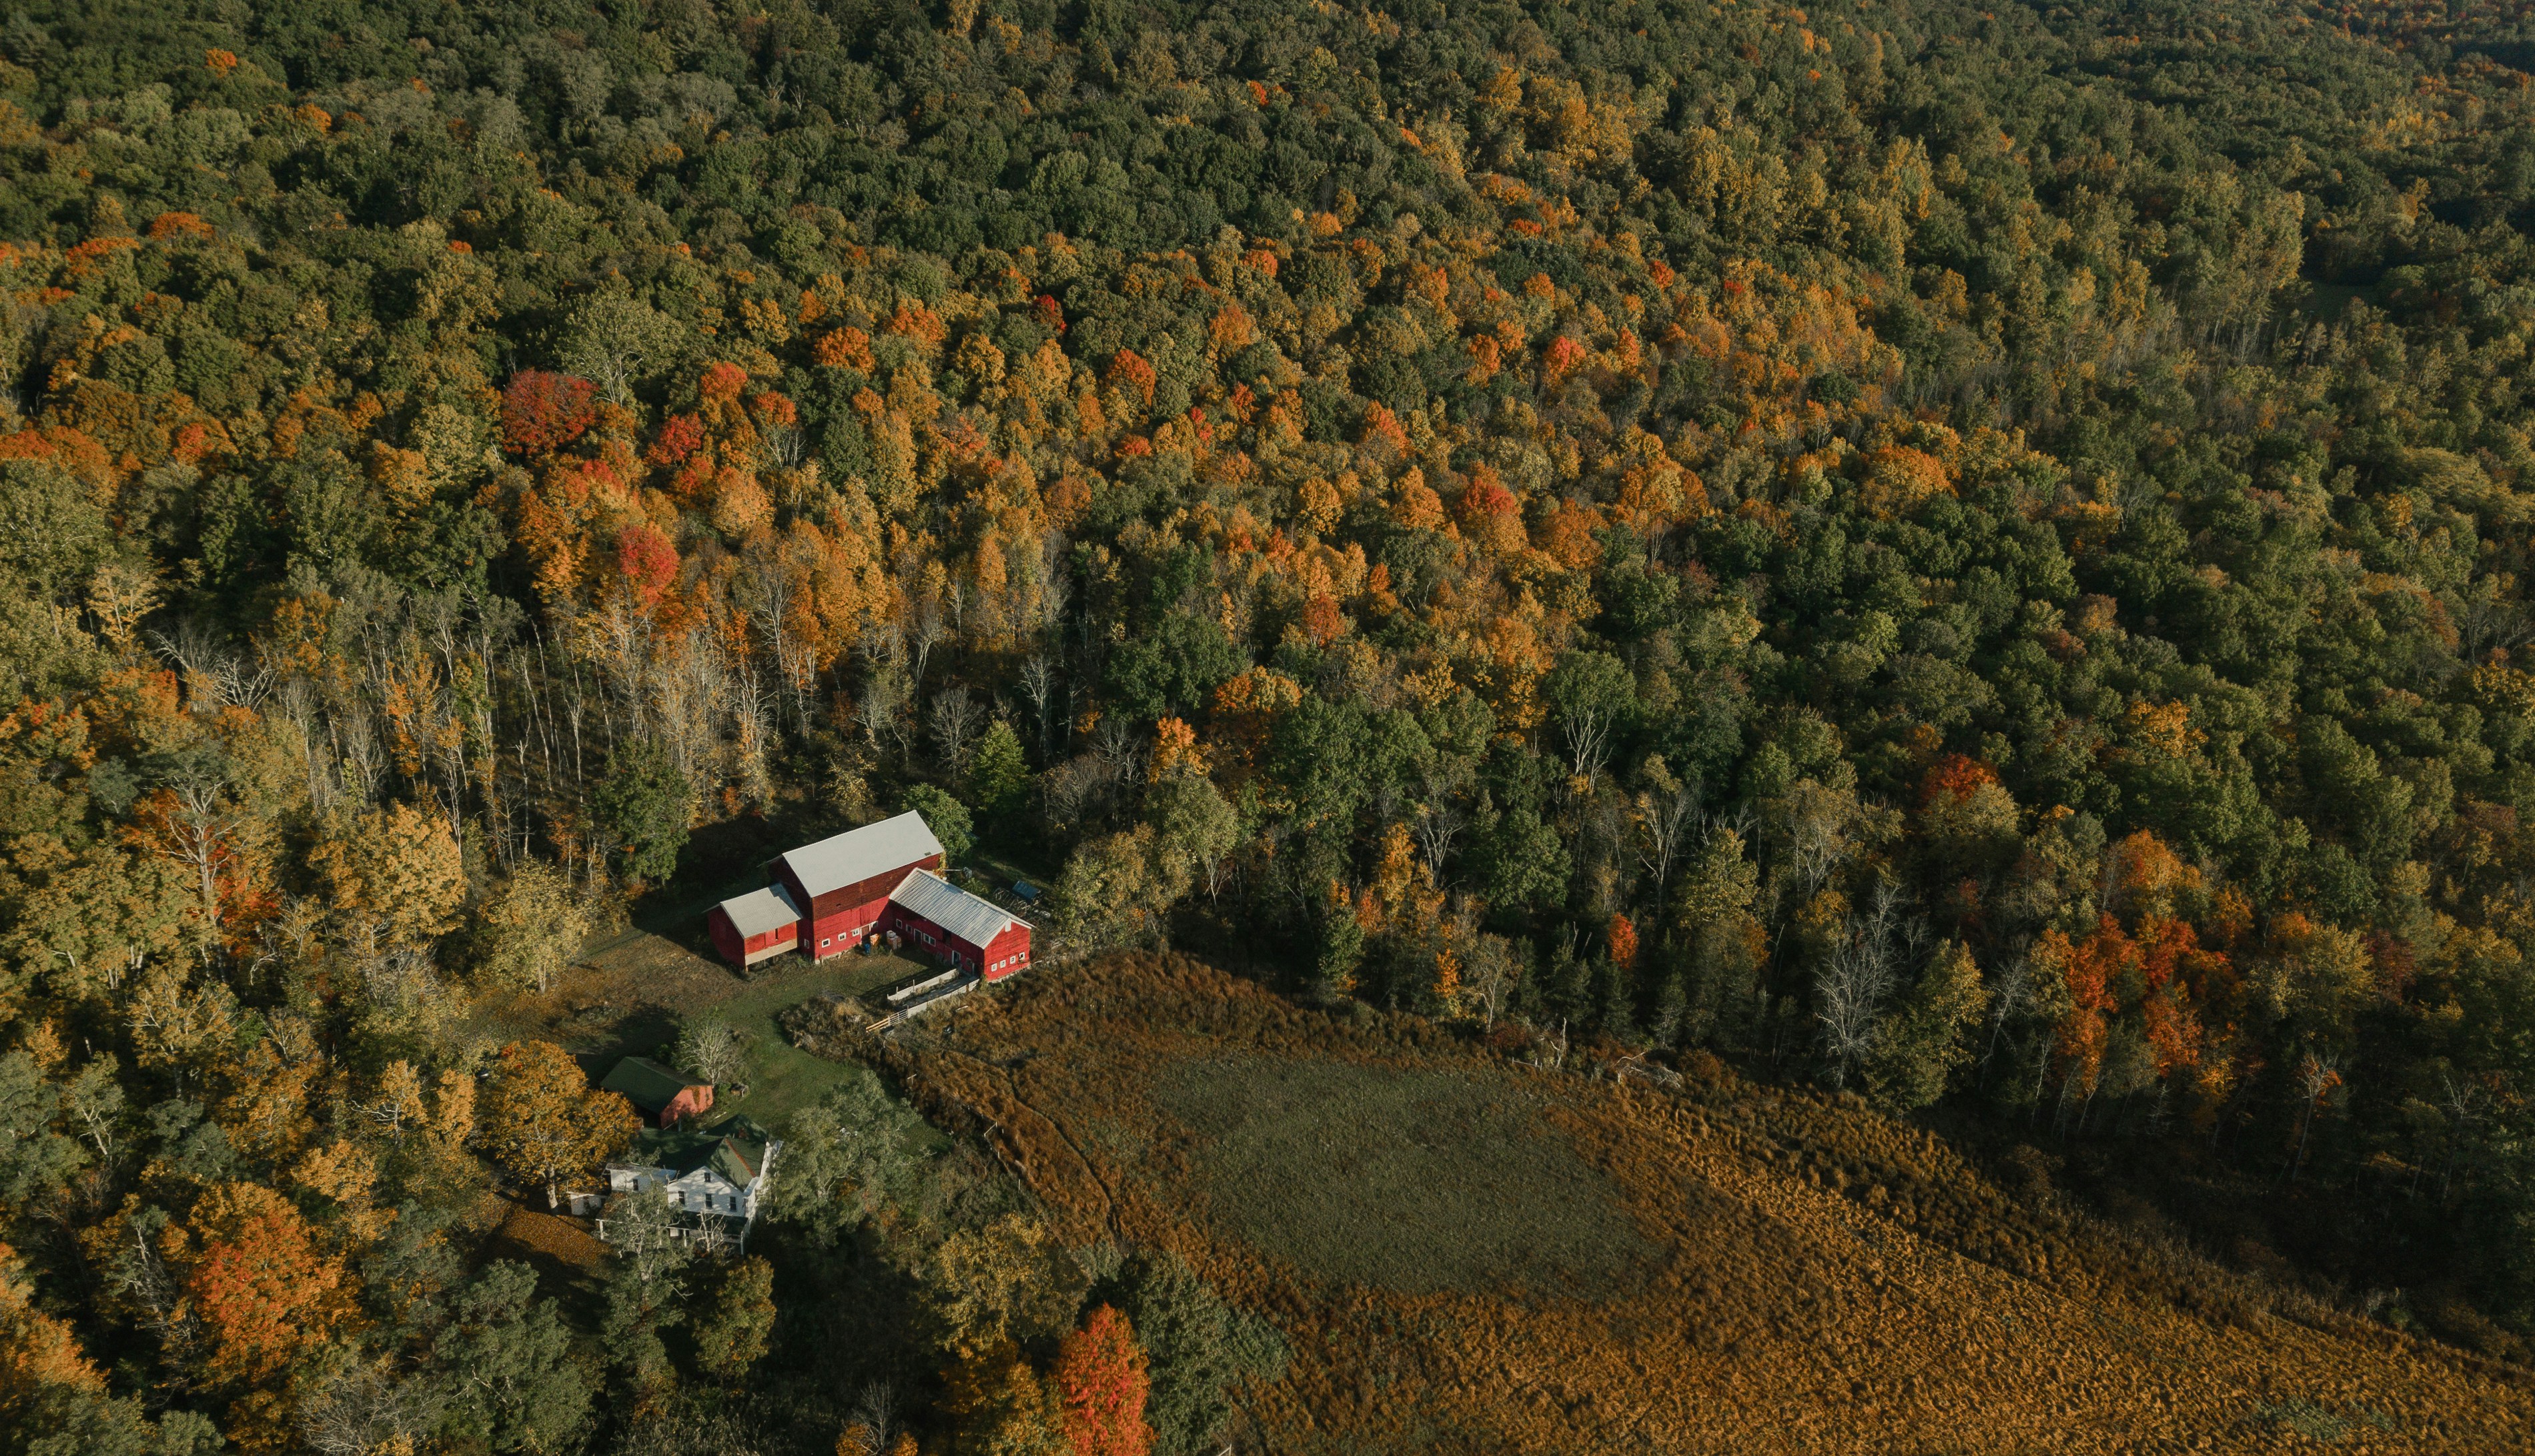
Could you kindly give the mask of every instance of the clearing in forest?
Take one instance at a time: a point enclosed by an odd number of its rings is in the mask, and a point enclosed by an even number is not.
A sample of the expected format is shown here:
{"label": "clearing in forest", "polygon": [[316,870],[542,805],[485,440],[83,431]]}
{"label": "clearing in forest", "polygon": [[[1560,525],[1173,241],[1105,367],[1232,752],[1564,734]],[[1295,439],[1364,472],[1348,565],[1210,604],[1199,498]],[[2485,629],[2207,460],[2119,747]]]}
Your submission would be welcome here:
{"label": "clearing in forest", "polygon": [[2535,1412],[2526,1372],[2413,1339],[2064,1209],[2010,1196],[1929,1134],[1828,1097],[1755,1087],[1721,1073],[1670,1090],[1528,1070],[1424,1023],[1312,1013],[1182,956],[1139,956],[1033,974],[890,1045],[893,1067],[938,1120],[986,1132],[1076,1244],[1105,1238],[1179,1250],[1229,1298],[1275,1320],[1294,1354],[1286,1378],[1245,1401],[1269,1449],[1286,1452],[2311,1450],[2327,1435],[2353,1451],[2518,1451]]}
{"label": "clearing in forest", "polygon": [[477,1008],[474,1033],[494,1043],[526,1037],[552,1041],[577,1055],[596,1077],[623,1055],[666,1057],[681,1026],[711,1019],[731,1025],[743,1038],[744,1069],[734,1081],[748,1091],[718,1093],[716,1111],[745,1113],[767,1126],[779,1128],[794,1113],[819,1101],[843,1073],[838,1065],[793,1047],[776,1020],[782,1011],[821,993],[852,997],[927,972],[921,963],[891,954],[845,955],[816,965],[795,954],[764,961],[745,979],[724,963],[661,935],[636,930],[594,940],[547,993],[491,997]]}

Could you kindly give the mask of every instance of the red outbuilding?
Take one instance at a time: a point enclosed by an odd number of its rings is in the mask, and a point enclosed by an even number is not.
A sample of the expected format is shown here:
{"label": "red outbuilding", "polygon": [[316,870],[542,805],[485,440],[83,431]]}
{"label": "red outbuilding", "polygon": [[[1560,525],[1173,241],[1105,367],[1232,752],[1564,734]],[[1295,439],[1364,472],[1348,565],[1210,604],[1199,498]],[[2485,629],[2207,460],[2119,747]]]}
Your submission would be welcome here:
{"label": "red outbuilding", "polygon": [[926,871],[910,873],[892,895],[884,924],[927,949],[989,981],[999,980],[1026,967],[1029,951],[1030,924]]}
{"label": "red outbuilding", "polygon": [[799,936],[801,914],[785,887],[778,884],[719,903],[707,915],[712,940],[725,957],[741,968],[795,948]]}

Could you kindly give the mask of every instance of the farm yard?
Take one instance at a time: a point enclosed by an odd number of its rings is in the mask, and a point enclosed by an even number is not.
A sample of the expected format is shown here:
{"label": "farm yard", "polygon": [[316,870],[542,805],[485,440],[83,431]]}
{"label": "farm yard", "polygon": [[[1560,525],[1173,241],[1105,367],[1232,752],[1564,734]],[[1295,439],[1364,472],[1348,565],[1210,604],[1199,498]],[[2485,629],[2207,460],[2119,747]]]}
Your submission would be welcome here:
{"label": "farm yard", "polygon": [[2519,1372],[2404,1336],[2066,1208],[2045,1188],[2006,1188],[1927,1135],[1826,1095],[1757,1089],[1711,1063],[1672,1090],[1536,1071],[1416,1021],[1307,1012],[1187,958],[1144,955],[1047,973],[891,1045],[891,1065],[936,1122],[987,1135],[1075,1245],[1102,1240],[1177,1250],[1228,1298],[1276,1321],[1295,1355],[1284,1381],[1250,1393],[1248,1413],[1274,1451],[1714,1450],[2128,1451],[2149,1449],[2463,1451],[2514,1449],[2535,1409]]}
{"label": "farm yard", "polygon": [[745,1071],[732,1081],[748,1090],[736,1096],[726,1087],[715,1100],[717,1111],[742,1112],[772,1127],[819,1100],[844,1068],[792,1047],[776,1019],[783,1010],[824,993],[853,998],[935,970],[921,960],[894,954],[846,955],[818,966],[795,954],[766,962],[744,979],[701,948],[653,932],[638,929],[595,940],[548,993],[490,999],[479,1006],[472,1034],[494,1044],[525,1037],[550,1040],[574,1053],[595,1076],[624,1055],[656,1056],[688,1024],[714,1020],[731,1026],[742,1038]]}

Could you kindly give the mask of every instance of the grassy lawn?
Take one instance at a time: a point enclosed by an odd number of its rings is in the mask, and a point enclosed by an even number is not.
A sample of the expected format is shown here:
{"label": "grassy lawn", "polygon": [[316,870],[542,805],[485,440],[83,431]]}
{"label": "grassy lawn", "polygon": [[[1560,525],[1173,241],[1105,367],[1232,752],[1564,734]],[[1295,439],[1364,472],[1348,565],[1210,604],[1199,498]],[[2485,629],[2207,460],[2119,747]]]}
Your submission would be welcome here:
{"label": "grassy lawn", "polygon": [[638,929],[593,940],[556,986],[545,995],[490,998],[476,1008],[472,1030],[493,1043],[526,1037],[552,1041],[573,1053],[595,1080],[625,1055],[667,1059],[681,1026],[704,1020],[724,1020],[746,1039],[745,1094],[719,1093],[715,1111],[743,1113],[776,1130],[796,1111],[817,1102],[844,1069],[790,1046],[775,1018],[784,1009],[821,993],[860,996],[936,970],[924,960],[890,954],[840,956],[819,966],[793,955],[763,963],[745,980],[711,954],[711,945]]}
{"label": "grassy lawn", "polygon": [[1546,1102],[1502,1078],[1481,1079],[1458,1071],[1241,1055],[1189,1062],[1157,1078],[1155,1101],[1195,1135],[1195,1166],[1214,1217],[1256,1246],[1316,1278],[1415,1294],[1521,1291],[1582,1297],[1605,1297],[1656,1265],[1660,1256],[1629,1218],[1609,1178],[1580,1158],[1567,1137],[1545,1119]]}
{"label": "grassy lawn", "polygon": [[892,955],[852,955],[816,967],[789,956],[774,964],[799,966],[742,986],[735,995],[700,1010],[699,1018],[725,1021],[746,1038],[747,1070],[740,1080],[749,1088],[744,1097],[722,1091],[715,1104],[716,1112],[742,1112],[769,1127],[779,1128],[792,1113],[816,1103],[842,1072],[842,1066],[791,1047],[775,1019],[779,1012],[821,992],[857,997],[929,970],[915,961]]}

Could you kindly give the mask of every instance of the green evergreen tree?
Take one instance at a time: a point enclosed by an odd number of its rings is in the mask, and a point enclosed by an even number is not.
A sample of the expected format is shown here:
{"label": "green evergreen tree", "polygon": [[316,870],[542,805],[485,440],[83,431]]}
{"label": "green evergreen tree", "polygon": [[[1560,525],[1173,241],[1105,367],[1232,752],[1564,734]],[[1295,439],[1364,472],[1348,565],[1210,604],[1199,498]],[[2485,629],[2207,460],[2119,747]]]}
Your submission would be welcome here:
{"label": "green evergreen tree", "polygon": [[919,813],[943,847],[946,870],[966,858],[974,843],[973,821],[969,809],[949,792],[935,785],[919,783],[908,786],[903,797],[903,808]]}
{"label": "green evergreen tree", "polygon": [[1972,1054],[1971,1033],[1979,1026],[1990,1000],[1970,951],[1958,941],[1948,941],[1938,949],[1914,986],[1882,1020],[1876,1045],[1863,1071],[1869,1098],[1888,1111],[1905,1112],[1932,1104],[1944,1094],[1953,1073],[1969,1062]]}
{"label": "green evergreen tree", "polygon": [[536,1275],[526,1264],[498,1259],[482,1268],[450,1302],[450,1319],[433,1341],[432,1352],[447,1374],[449,1402],[445,1430],[452,1438],[497,1451],[546,1452],[564,1448],[586,1423],[594,1386],[588,1369],[573,1353],[570,1334],[552,1299],[535,1299]]}
{"label": "green evergreen tree", "polygon": [[1366,936],[1352,909],[1339,903],[1329,910],[1323,918],[1314,964],[1312,989],[1316,999],[1325,1003],[1336,1003],[1351,994],[1358,969],[1364,957]]}
{"label": "green evergreen tree", "polygon": [[657,881],[671,877],[688,838],[693,789],[663,744],[649,738],[618,746],[592,797],[592,810],[625,874],[637,880]]}
{"label": "green evergreen tree", "polygon": [[979,816],[997,823],[1018,815],[1025,806],[1030,777],[1020,741],[1009,722],[999,718],[989,725],[969,753],[963,776],[968,797],[976,804]]}

